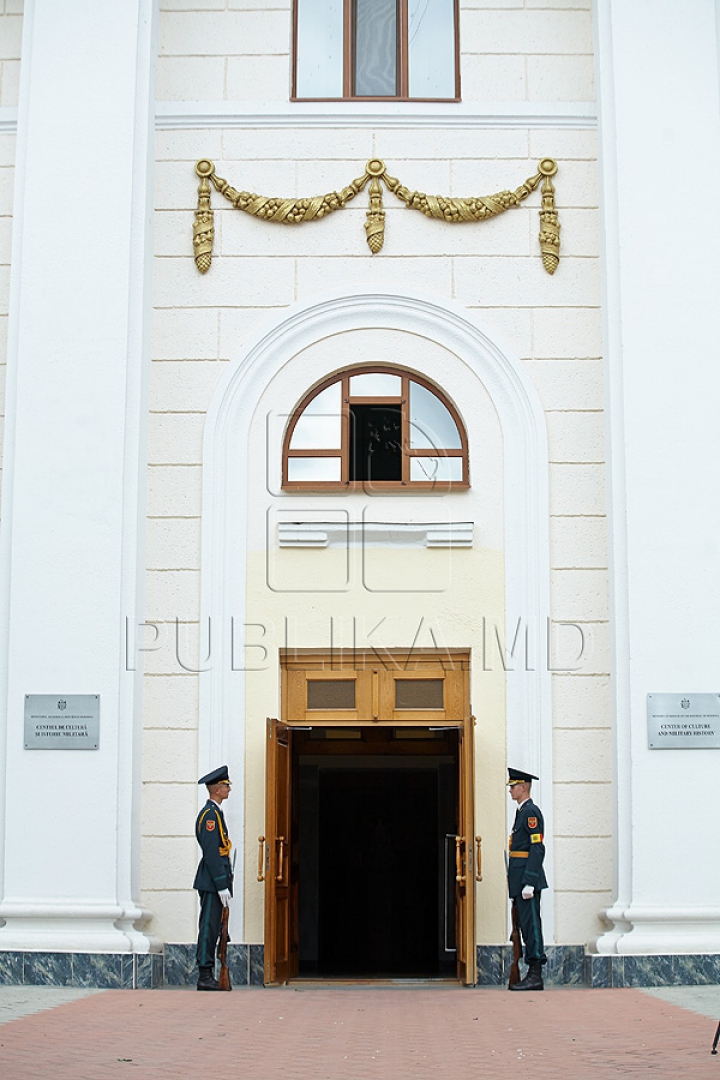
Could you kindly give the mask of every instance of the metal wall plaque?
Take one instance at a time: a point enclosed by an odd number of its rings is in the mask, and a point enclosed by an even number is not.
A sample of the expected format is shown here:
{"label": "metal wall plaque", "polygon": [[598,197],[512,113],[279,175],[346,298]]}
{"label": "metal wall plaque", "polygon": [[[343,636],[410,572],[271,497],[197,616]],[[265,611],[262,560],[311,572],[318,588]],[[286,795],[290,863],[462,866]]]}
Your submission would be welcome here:
{"label": "metal wall plaque", "polygon": [[100,696],[91,694],[69,695],[41,695],[25,695],[24,720],[24,748],[31,749],[93,750],[99,747]]}
{"label": "metal wall plaque", "polygon": [[710,693],[675,694],[647,694],[648,746],[654,749],[720,748],[720,694]]}

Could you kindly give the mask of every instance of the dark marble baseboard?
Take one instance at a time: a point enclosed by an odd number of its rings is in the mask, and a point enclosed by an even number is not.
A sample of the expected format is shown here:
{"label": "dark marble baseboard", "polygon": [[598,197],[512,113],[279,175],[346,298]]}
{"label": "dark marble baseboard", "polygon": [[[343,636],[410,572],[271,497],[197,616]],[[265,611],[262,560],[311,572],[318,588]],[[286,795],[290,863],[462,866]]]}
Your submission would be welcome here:
{"label": "dark marble baseboard", "polygon": [[[87,953],[0,951],[0,985],[36,985],[114,989],[151,989],[163,987],[194,986],[198,976],[195,959],[196,943],[166,943],[162,954],[93,954]],[[678,986],[683,985],[717,985],[720,981],[720,954],[646,955],[609,955],[589,954],[582,945],[547,946],[548,961],[542,974],[547,987],[569,986],[595,988]],[[228,944],[228,964],[233,988],[263,987],[264,945]],[[512,958],[512,946],[505,944],[477,946],[478,987],[507,986]]]}
{"label": "dark marble baseboard", "polygon": [[0,951],[0,985],[23,985],[112,989],[153,988],[163,986],[163,957],[161,953],[145,954],[129,954]]}
{"label": "dark marble baseboard", "polygon": [[720,954],[634,955],[609,955],[587,954],[585,958],[584,983],[593,988],[623,987],[627,988],[662,987],[688,985],[708,985],[720,983]]}
{"label": "dark marble baseboard", "polygon": [[[547,961],[543,971],[543,977],[546,987],[575,986],[580,987],[584,985],[584,971],[585,951],[583,946],[564,945],[546,947]],[[478,976],[476,986],[482,987],[507,985],[513,956],[513,950],[510,944],[494,946],[477,946]],[[526,968],[521,964],[521,976]]]}
{"label": "dark marble baseboard", "polygon": [[[570,986],[594,988],[635,988],[692,985],[720,984],[720,954],[636,955],[603,955],[586,953],[584,946],[557,945],[546,948],[548,962],[544,968],[543,979],[547,987]],[[478,987],[507,985],[512,958],[512,945],[477,946],[478,974]],[[521,963],[521,976],[526,967]]]}
{"label": "dark marble baseboard", "polygon": [[[264,986],[264,945],[258,945],[229,943],[227,953],[228,966],[232,987]],[[164,985],[169,986],[179,986],[194,985],[198,977],[198,970],[196,962],[196,943],[166,943],[164,947]]]}
{"label": "dark marble baseboard", "polygon": [[[198,975],[195,959],[196,943],[170,944],[164,946],[163,953],[139,954],[93,954],[89,953],[0,951],[0,985],[36,985],[109,989],[154,989],[166,986],[180,986],[195,985]],[[233,987],[262,986],[264,953],[263,945],[228,944],[228,965]]]}

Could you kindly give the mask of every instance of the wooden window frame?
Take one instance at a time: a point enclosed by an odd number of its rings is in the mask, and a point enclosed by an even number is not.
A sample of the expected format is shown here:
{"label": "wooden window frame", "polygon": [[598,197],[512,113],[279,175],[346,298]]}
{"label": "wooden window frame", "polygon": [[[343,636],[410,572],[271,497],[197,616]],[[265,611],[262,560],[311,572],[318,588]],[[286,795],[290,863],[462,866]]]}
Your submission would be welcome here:
{"label": "wooden window frame", "polygon": [[461,102],[460,71],[459,13],[459,0],[454,0],[454,41],[455,97],[411,97],[409,93],[408,30],[408,0],[397,0],[397,22],[398,30],[396,94],[381,96],[356,96],[352,91],[355,66],[355,39],[353,33],[353,0],[343,0],[343,92],[341,97],[297,97],[297,87],[298,0],[293,0],[292,25],[293,29],[291,102],[325,101],[398,101]]}
{"label": "wooden window frame", "polygon": [[[379,364],[353,367],[334,373],[307,393],[292,414],[285,432],[282,457],[282,490],[290,492],[426,492],[444,494],[450,491],[465,490],[470,488],[467,433],[463,422],[456,408],[441,390],[419,374],[408,369]],[[351,480],[349,475],[350,457],[350,404],[399,405],[401,410],[402,474],[400,481]],[[437,455],[426,448],[410,448],[409,398],[411,382],[416,382],[438,398],[451,414],[460,436],[461,447],[457,449],[444,449]],[[291,450],[290,445],[297,422],[311,401],[324,390],[337,382],[341,382],[341,445],[339,449]],[[341,458],[341,477],[339,481],[288,481],[288,463],[291,458],[325,457]],[[462,459],[462,480],[439,480],[423,481],[410,479],[410,464],[412,457],[457,457]],[[402,379],[400,396],[350,396],[350,379],[356,375],[378,373],[398,376]]]}

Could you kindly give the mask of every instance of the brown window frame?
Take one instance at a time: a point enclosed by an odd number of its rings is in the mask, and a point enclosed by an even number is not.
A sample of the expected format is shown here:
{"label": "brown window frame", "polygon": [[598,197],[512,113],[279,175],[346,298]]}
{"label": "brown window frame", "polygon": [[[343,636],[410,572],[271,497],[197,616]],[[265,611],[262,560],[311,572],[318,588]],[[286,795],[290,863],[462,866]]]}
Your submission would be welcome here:
{"label": "brown window frame", "polygon": [[411,97],[409,93],[408,0],[397,0],[398,47],[397,52],[397,85],[398,91],[395,95],[373,96],[357,96],[352,93],[355,65],[355,41],[353,33],[353,0],[343,0],[343,92],[341,97],[297,97],[297,86],[298,0],[293,0],[292,84],[290,101],[295,102],[324,101],[400,101],[461,102],[459,23],[459,0],[454,0],[454,30],[455,96],[451,98]]}
{"label": "brown window frame", "polygon": [[[337,371],[318,384],[303,397],[290,418],[284,435],[282,458],[282,490],[290,492],[337,492],[342,493],[365,492],[419,492],[444,494],[450,491],[466,490],[470,487],[467,432],[459,412],[440,388],[413,370],[381,364],[364,364]],[[349,475],[350,459],[350,404],[401,405],[402,478],[398,481],[351,480]],[[437,397],[450,413],[458,429],[462,446],[458,449],[443,449],[437,454],[430,453],[427,448],[411,448],[409,434],[410,423],[409,412],[410,382],[416,382]],[[342,408],[340,449],[311,449],[291,450],[290,445],[297,422],[310,402],[324,390],[337,382],[341,382],[341,398]],[[288,459],[310,457],[341,457],[341,477],[339,481],[288,481]],[[423,481],[410,479],[410,462],[413,457],[458,457],[462,459],[462,480],[439,480]],[[394,375],[402,378],[400,396],[350,396],[350,378],[356,375],[376,373]]]}

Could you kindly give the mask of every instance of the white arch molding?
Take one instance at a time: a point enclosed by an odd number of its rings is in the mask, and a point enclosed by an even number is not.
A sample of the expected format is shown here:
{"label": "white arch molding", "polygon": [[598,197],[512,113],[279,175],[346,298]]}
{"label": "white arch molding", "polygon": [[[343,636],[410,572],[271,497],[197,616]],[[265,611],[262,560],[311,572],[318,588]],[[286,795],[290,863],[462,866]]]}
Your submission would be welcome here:
{"label": "white arch molding", "polygon": [[[550,674],[546,662],[545,636],[549,609],[548,457],[545,419],[537,393],[520,359],[487,327],[459,305],[419,294],[380,289],[327,294],[285,310],[273,324],[245,345],[218,386],[207,415],[204,439],[201,586],[201,623],[223,628],[213,636],[213,665],[200,674],[199,759],[201,769],[221,761],[245,762],[244,723],[245,679],[243,670],[233,670],[228,626],[243,627],[246,585],[246,521],[248,513],[247,451],[251,421],[262,394],[273,377],[299,351],[328,336],[361,329],[390,328],[430,339],[456,354],[485,387],[499,416],[504,446],[505,593],[508,640],[512,641],[519,616],[529,625],[531,655],[539,658],[534,671],[514,671],[507,678],[507,750],[509,762],[535,762],[540,776],[539,799],[546,807],[547,859],[552,869],[552,736]],[[236,776],[233,816],[235,835],[244,836],[244,783]],[[553,940],[552,888],[544,899],[544,923],[548,942]],[[244,889],[242,858],[237,859],[236,909],[241,908]]]}

